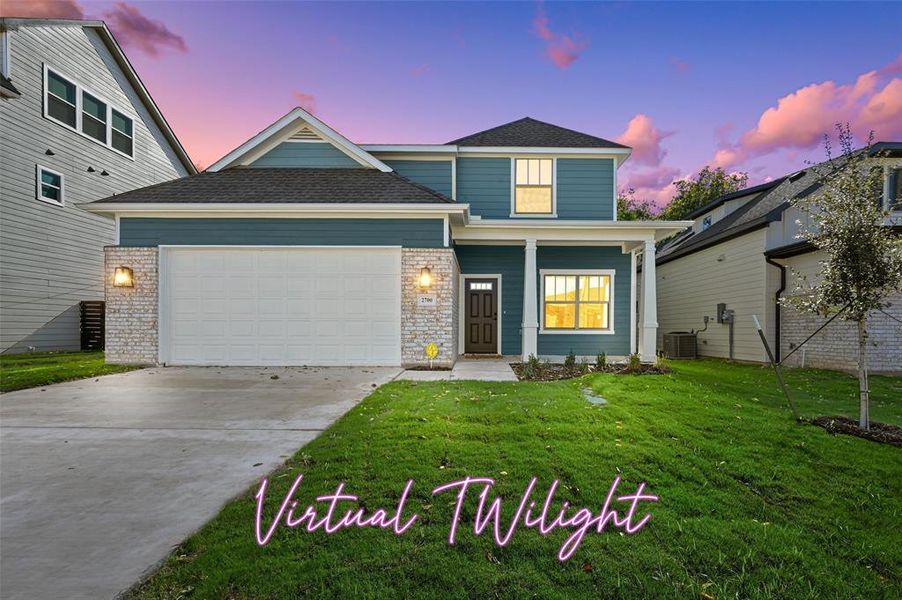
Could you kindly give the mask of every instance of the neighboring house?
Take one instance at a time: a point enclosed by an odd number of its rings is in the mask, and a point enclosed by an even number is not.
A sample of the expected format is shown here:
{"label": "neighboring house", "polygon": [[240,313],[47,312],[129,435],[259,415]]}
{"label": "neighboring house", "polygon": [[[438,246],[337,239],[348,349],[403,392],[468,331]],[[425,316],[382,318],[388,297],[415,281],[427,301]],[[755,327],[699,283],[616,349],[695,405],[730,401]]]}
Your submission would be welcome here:
{"label": "neighboring house", "polygon": [[[698,336],[698,354],[758,362],[767,361],[764,348],[755,330],[752,315],[758,316],[777,357],[785,356],[826,321],[819,316],[804,314],[778,302],[779,298],[794,293],[800,276],[812,283],[816,281],[824,254],[799,237],[799,222],[807,222],[808,214],[791,206],[790,199],[820,194],[821,188],[817,174],[809,168],[767,183],[726,195],[691,213],[693,225],[658,249],[657,264],[660,333],[704,329],[703,317],[710,317],[707,329]],[[857,364],[857,331],[853,323],[837,319],[790,357],[788,364],[852,370]],[[885,313],[873,312],[868,318],[869,341],[876,348],[869,353],[870,368],[880,371],[899,371],[902,358],[902,292],[896,292],[889,300],[892,304]],[[872,164],[883,171],[884,190],[878,199],[892,213],[887,226],[898,228],[902,222],[902,142],[882,142],[871,146]],[[717,305],[722,303],[734,314],[732,349],[729,323],[717,323]]]}
{"label": "neighboring house", "polygon": [[85,212],[79,205],[128,190],[197,172],[116,42],[102,22],[6,18],[0,19],[0,184],[0,353],[36,350],[76,350],[80,349],[79,302],[104,299],[103,246],[115,243],[116,228],[112,218]]}
{"label": "neighboring house", "polygon": [[[298,107],[200,174],[122,194],[92,204],[87,210],[116,218],[119,244],[107,249],[107,359],[114,362],[207,365],[429,365],[425,350],[432,341],[438,346],[437,365],[449,366],[462,354],[560,357],[568,353],[622,357],[638,351],[645,360],[654,359],[656,336],[654,268],[642,298],[636,298],[636,254],[654,251],[655,242],[683,229],[689,222],[617,222],[615,212],[616,171],[631,151],[620,144],[527,118],[439,145],[357,145]],[[113,284],[116,268],[127,287]]]}

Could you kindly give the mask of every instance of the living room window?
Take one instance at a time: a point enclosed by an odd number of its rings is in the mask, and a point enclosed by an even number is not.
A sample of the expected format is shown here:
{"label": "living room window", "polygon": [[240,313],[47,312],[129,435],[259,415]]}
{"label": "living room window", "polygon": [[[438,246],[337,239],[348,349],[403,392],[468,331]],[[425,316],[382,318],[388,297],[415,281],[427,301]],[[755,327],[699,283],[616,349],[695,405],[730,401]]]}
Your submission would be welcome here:
{"label": "living room window", "polygon": [[63,175],[40,165],[36,166],[36,198],[43,201],[62,206],[64,201],[63,196]]}
{"label": "living room window", "polygon": [[613,292],[612,293],[613,271],[543,271],[541,273],[542,285],[541,296],[543,300],[542,315],[542,330],[546,333],[566,332],[587,333],[613,333],[612,318]]}
{"label": "living room window", "polygon": [[45,66],[45,91],[44,116],[65,126],[113,150],[130,158],[134,158],[134,124],[133,119],[101,97],[85,89],[79,84],[65,77],[54,70]]}
{"label": "living room window", "polygon": [[515,177],[513,211],[514,215],[554,215],[553,175],[554,163],[553,159],[547,158],[531,159],[514,159]]}

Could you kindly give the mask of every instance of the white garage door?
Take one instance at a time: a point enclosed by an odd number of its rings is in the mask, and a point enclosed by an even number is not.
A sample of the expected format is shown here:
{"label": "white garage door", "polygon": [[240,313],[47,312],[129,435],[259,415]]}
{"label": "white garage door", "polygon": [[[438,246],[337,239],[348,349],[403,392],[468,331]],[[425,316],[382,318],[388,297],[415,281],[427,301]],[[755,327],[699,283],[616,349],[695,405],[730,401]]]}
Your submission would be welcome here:
{"label": "white garage door", "polygon": [[364,365],[400,365],[400,352],[400,248],[229,248],[165,248],[161,250],[161,288],[160,342],[162,362],[175,365],[313,365],[319,366]]}

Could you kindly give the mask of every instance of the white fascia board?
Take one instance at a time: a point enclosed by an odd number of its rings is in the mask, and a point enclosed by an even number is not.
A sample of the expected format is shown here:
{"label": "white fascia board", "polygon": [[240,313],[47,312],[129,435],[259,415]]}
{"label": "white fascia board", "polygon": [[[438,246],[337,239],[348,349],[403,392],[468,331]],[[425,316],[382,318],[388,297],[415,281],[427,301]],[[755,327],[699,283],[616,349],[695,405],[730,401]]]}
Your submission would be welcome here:
{"label": "white fascia board", "polygon": [[362,165],[377,169],[383,172],[392,172],[391,168],[300,107],[296,107],[272,124],[209,167],[207,171],[217,171],[233,165],[256,148],[268,142],[275,135],[290,135],[293,131],[287,132],[282,130],[301,120],[323,138],[337,147]]}
{"label": "white fascia board", "polygon": [[461,241],[522,240],[530,238],[540,241],[630,242],[663,239],[676,232],[681,231],[692,222],[682,221],[580,221],[524,222],[516,220],[483,220],[472,220],[464,226],[454,229],[454,240]]}
{"label": "white fascia board", "polygon": [[631,149],[627,148],[595,148],[551,147],[515,147],[459,146],[457,150],[459,154],[502,154],[506,155],[521,154],[549,154],[559,155],[563,154],[574,155],[617,156],[631,155]]}
{"label": "white fascia board", "polygon": [[301,215],[306,216],[320,215],[335,216],[383,215],[389,217],[401,214],[412,215],[465,215],[469,208],[469,204],[407,204],[403,203],[375,204],[348,203],[344,204],[328,203],[188,203],[134,203],[97,202],[79,205],[86,211],[101,214],[113,214],[127,216],[158,216],[162,217],[201,216],[217,217],[253,214],[258,215],[284,216],[288,217]]}
{"label": "white fascia board", "polygon": [[457,146],[453,145],[405,144],[365,144],[359,146],[364,150],[368,152],[391,153],[440,153],[449,154],[457,152]]}

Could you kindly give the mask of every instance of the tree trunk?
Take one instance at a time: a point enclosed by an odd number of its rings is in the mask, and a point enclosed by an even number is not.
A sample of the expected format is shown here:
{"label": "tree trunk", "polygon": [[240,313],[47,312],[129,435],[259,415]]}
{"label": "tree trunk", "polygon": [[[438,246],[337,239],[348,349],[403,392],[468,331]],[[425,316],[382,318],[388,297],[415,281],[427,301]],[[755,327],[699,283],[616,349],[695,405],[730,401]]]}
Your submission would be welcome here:
{"label": "tree trunk", "polygon": [[860,403],[859,420],[859,427],[865,430],[870,430],[869,409],[869,392],[867,362],[867,344],[866,315],[857,321],[858,329],[859,355],[858,360],[859,396]]}

